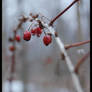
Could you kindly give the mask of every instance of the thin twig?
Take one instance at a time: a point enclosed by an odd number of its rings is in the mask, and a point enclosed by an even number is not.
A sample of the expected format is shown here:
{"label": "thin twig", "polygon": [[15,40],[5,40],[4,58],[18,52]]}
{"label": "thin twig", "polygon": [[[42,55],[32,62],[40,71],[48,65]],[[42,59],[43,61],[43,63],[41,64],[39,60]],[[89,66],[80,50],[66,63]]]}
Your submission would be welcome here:
{"label": "thin twig", "polygon": [[71,7],[78,1],[80,0],[74,0],[71,4],[60,13],[54,18],[53,18],[49,24],[50,26],[53,25],[54,22],[62,15]]}
{"label": "thin twig", "polygon": [[78,73],[79,67],[80,69],[81,64],[83,64],[86,59],[87,59],[90,54],[90,52],[89,52],[85,54],[78,62],[75,67],[74,72],[77,73]]}
{"label": "thin twig", "polygon": [[70,49],[68,48],[76,47],[82,45],[89,43],[90,43],[90,40],[86,40],[88,41],[84,41],[71,44],[67,45],[65,45],[65,49]]}

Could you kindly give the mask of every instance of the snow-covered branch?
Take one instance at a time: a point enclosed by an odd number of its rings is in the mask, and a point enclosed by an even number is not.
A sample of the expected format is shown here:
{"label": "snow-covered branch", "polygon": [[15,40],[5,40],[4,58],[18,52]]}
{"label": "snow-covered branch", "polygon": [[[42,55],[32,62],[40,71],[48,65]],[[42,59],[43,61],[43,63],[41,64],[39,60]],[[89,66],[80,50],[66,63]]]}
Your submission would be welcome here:
{"label": "snow-covered branch", "polygon": [[71,74],[75,88],[76,88],[77,92],[83,92],[83,89],[82,88],[78,77],[74,71],[74,67],[71,60],[67,54],[66,50],[65,49],[64,45],[60,38],[59,38],[57,34],[56,36],[56,33],[53,27],[49,26],[47,25],[49,24],[42,23],[51,33],[55,38],[57,44],[61,52],[65,57],[65,60],[70,73],[71,73]]}

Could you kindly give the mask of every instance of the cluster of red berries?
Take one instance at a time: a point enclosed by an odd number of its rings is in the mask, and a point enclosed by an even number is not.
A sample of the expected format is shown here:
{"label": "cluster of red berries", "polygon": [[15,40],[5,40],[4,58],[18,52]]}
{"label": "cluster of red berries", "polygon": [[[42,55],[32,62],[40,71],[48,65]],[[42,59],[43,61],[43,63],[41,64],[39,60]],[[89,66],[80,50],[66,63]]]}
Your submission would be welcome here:
{"label": "cluster of red berries", "polygon": [[[35,34],[37,37],[41,37],[40,36],[42,33],[43,32],[41,28],[39,27],[38,27],[34,29],[31,29],[31,31],[25,31],[23,37],[24,40],[29,41],[31,38],[31,33],[34,37]],[[47,46],[52,42],[52,38],[51,35],[45,35],[43,39],[43,43]]]}
{"label": "cluster of red berries", "polygon": [[[16,36],[14,39],[10,38],[9,41],[13,42],[15,40],[18,42],[20,42],[20,37],[21,36],[17,35]],[[10,51],[14,51],[15,49],[15,48],[12,44],[9,48]]]}
{"label": "cluster of red berries", "polygon": [[39,27],[36,28],[31,30],[32,35],[37,35],[37,37],[41,37],[40,36],[42,33],[42,29]]}

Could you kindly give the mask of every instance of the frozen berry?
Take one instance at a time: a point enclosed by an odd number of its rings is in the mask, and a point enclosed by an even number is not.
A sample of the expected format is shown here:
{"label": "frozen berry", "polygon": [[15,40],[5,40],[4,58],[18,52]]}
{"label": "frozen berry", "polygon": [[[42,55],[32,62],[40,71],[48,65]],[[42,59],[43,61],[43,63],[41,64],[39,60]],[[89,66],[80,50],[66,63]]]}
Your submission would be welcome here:
{"label": "frozen berry", "polygon": [[19,42],[20,42],[20,36],[18,35],[16,35],[15,40]]}
{"label": "frozen berry", "polygon": [[10,46],[9,49],[10,51],[14,51],[15,49],[15,47],[14,46]]}
{"label": "frozen berry", "polygon": [[23,37],[24,40],[29,41],[31,38],[31,32],[27,31],[25,31]]}
{"label": "frozen berry", "polygon": [[37,33],[38,34],[42,34],[42,30],[39,26],[37,29],[36,27]]}
{"label": "frozen berry", "polygon": [[34,29],[36,33],[37,37],[41,37],[40,36],[42,33],[42,29],[40,27],[36,27],[38,28]]}
{"label": "frozen berry", "polygon": [[31,31],[32,35],[35,35],[36,34],[36,30],[32,29]]}
{"label": "frozen berry", "polygon": [[48,46],[52,41],[52,39],[50,35],[46,35],[45,37],[44,35],[43,41],[46,46]]}

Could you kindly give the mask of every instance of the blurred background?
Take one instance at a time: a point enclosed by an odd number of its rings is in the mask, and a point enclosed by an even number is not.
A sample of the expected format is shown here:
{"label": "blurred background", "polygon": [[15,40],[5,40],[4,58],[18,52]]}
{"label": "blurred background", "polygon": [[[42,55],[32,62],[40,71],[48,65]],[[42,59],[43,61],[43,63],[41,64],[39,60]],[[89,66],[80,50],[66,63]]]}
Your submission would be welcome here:
{"label": "blurred background", "polygon": [[[34,37],[29,41],[27,42],[23,40],[23,32],[28,28],[28,24],[24,23],[26,24],[23,24],[23,30],[21,30],[17,33],[21,36],[21,42],[19,43],[15,43],[17,44],[16,55],[16,63],[15,67],[14,80],[12,84],[12,92],[76,92],[76,91],[73,85],[72,79],[66,64],[61,58],[60,51],[53,37],[53,41],[49,46],[45,46],[42,41],[42,39],[44,35],[42,34],[40,38]],[[73,0],[3,0],[2,3],[3,7],[2,8],[3,11],[2,16],[3,14],[2,31],[2,84],[3,92],[10,92],[9,89],[9,83],[8,79],[10,75],[11,57],[12,53],[9,51],[9,47],[11,44],[8,40],[9,37],[13,35],[13,30],[18,24],[20,15],[24,15],[28,17],[29,13],[40,13],[44,15],[50,19],[54,18],[57,14],[64,10]],[[81,0],[80,5],[76,3],[75,5],[74,5],[58,19],[57,20],[54,24],[56,30],[59,34],[59,36],[65,44],[69,44],[82,41],[89,40],[90,38],[90,0]],[[85,62],[84,62],[80,68],[79,73],[79,77],[81,85],[84,91],[85,92],[90,92],[90,57],[88,57]],[[88,44],[69,49],[67,52],[71,59],[74,66],[76,65],[78,60],[85,54],[90,50],[90,46],[91,45]]]}

